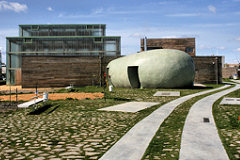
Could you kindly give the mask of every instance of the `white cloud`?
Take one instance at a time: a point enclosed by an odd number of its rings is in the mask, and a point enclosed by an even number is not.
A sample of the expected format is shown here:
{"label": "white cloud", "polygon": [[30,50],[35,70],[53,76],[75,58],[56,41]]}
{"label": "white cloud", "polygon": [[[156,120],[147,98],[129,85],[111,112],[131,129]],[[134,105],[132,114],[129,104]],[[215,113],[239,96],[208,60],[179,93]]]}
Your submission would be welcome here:
{"label": "white cloud", "polygon": [[26,4],[22,4],[15,2],[0,1],[0,11],[3,10],[9,10],[13,11],[18,12],[26,11],[28,8]]}
{"label": "white cloud", "polygon": [[136,32],[136,33],[131,34],[129,37],[143,38],[144,36],[144,34]]}
{"label": "white cloud", "polygon": [[1,51],[6,51],[6,37],[9,36],[9,37],[12,36],[17,36],[18,34],[18,29],[1,29],[0,32],[0,43]]}
{"label": "white cloud", "polygon": [[93,14],[101,14],[102,13],[104,9],[102,8],[97,8],[99,9],[95,9],[92,13]]}
{"label": "white cloud", "polygon": [[107,35],[111,36],[115,36],[117,35],[121,36],[121,46],[122,50],[121,51],[122,55],[126,55],[138,52],[139,50],[140,52],[140,39],[146,36],[148,38],[176,38],[189,37],[193,37],[195,34],[197,37],[198,33],[197,32],[189,30],[177,29],[169,27],[147,27],[144,25],[142,26],[141,26],[133,28],[127,28],[123,27],[122,29],[118,29],[114,30],[108,29],[107,31]]}
{"label": "white cloud", "polygon": [[0,48],[2,55],[2,62],[6,62],[6,37],[9,36],[7,37],[16,36],[18,35],[18,29],[0,29]]}
{"label": "white cloud", "polygon": [[139,14],[151,14],[158,13],[158,11],[148,10],[120,10],[116,10],[112,7],[110,7],[106,9],[102,8],[98,8],[93,10],[89,13],[79,14],[69,14],[61,13],[57,16],[60,18],[96,18],[106,16],[122,15]]}
{"label": "white cloud", "polygon": [[227,48],[224,46],[217,46],[219,47],[212,46],[201,44],[197,46],[198,49],[205,50],[212,50],[210,51],[216,50],[217,53],[218,51],[219,50],[224,50]]}
{"label": "white cloud", "polygon": [[237,37],[236,40],[239,41],[240,41],[240,37]]}
{"label": "white cloud", "polygon": [[52,7],[48,7],[47,10],[49,11],[53,11],[53,8]]}
{"label": "white cloud", "polygon": [[227,48],[223,46],[219,46],[221,47],[216,47],[216,49],[223,50],[225,50]]}
{"label": "white cloud", "polygon": [[240,48],[237,48],[236,51],[239,52],[240,52]]}
{"label": "white cloud", "polygon": [[103,16],[103,13],[104,9],[102,8],[97,8],[99,9],[92,10],[92,12],[88,14],[69,14],[61,13],[57,16],[60,18],[72,18],[70,19],[79,18],[95,18]]}
{"label": "white cloud", "polygon": [[209,11],[213,13],[216,13],[216,7],[212,5],[209,5],[208,8]]}
{"label": "white cloud", "polygon": [[198,49],[206,50],[207,49],[212,49],[212,47],[204,45],[205,44],[200,44],[199,46],[198,44]]}
{"label": "white cloud", "polygon": [[200,16],[203,14],[197,13],[179,13],[175,14],[170,14],[165,16],[174,17],[193,17]]}

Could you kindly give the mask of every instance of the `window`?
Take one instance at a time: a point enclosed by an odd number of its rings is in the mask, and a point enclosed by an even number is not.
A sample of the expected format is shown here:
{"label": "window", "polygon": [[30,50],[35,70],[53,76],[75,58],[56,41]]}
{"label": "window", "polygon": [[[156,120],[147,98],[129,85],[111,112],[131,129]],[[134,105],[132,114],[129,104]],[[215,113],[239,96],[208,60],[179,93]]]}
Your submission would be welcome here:
{"label": "window", "polygon": [[147,51],[148,50],[160,49],[164,49],[161,47],[147,47]]}
{"label": "window", "polygon": [[186,47],[185,52],[190,53],[194,52],[193,51],[193,48],[191,47]]}
{"label": "window", "polygon": [[32,30],[39,30],[39,26],[35,25],[33,25],[32,28]]}
{"label": "window", "polygon": [[102,38],[100,37],[98,37],[94,39],[94,42],[97,43],[101,43],[102,42]]}
{"label": "window", "polygon": [[24,43],[32,43],[32,39],[30,38],[25,38],[24,41]]}

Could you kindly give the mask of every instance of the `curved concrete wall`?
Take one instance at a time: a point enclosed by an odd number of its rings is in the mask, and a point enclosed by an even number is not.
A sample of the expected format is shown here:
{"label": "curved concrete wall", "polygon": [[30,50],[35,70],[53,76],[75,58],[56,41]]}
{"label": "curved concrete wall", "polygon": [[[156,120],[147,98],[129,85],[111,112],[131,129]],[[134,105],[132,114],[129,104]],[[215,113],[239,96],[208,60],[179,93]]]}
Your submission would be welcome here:
{"label": "curved concrete wall", "polygon": [[158,50],[153,50],[134,54],[119,58],[112,61],[107,65],[108,71],[108,75],[110,75],[111,82],[115,87],[140,88],[138,87],[145,88],[178,88],[192,86],[194,79],[195,72],[194,65],[192,58],[186,53],[178,50],[168,49],[160,49]]}

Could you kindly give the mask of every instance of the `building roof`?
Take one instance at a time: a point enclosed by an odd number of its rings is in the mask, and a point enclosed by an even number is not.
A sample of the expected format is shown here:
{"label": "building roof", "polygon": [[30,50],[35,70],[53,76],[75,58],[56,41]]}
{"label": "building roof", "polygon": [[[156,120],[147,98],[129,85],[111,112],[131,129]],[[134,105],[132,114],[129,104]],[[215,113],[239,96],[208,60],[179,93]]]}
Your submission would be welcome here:
{"label": "building roof", "polygon": [[60,38],[58,39],[62,38],[61,39],[65,38],[67,39],[74,38],[78,39],[76,38],[121,38],[121,36],[30,36],[26,37],[6,37],[6,39],[22,39],[26,38],[37,39],[48,39],[55,38],[53,39]]}
{"label": "building roof", "polygon": [[106,24],[19,24],[20,27],[25,26],[23,27],[28,26],[69,26],[67,27],[72,26],[83,26],[87,25],[91,26],[95,26],[99,25],[106,26]]}

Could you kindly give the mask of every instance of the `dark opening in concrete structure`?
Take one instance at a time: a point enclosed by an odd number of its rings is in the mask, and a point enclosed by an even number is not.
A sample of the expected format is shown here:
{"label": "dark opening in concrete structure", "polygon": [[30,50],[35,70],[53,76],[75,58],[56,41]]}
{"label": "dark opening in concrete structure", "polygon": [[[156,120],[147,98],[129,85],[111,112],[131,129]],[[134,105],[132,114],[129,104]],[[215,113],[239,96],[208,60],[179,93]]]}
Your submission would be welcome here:
{"label": "dark opening in concrete structure", "polygon": [[203,120],[204,123],[209,123],[210,122],[209,118],[204,117]]}
{"label": "dark opening in concrete structure", "polygon": [[128,78],[131,85],[131,88],[140,88],[140,84],[138,72],[138,66],[128,66]]}

